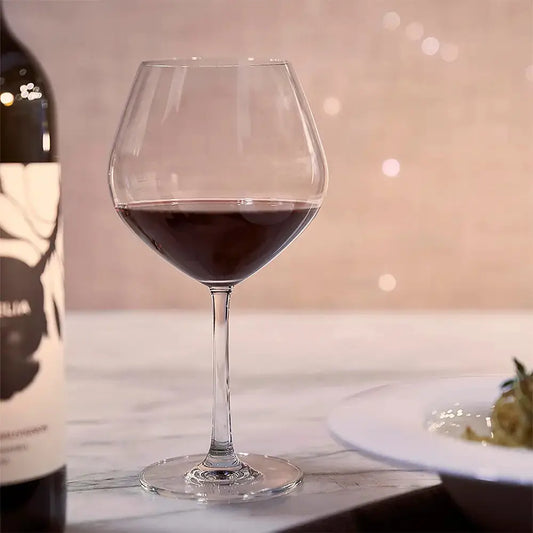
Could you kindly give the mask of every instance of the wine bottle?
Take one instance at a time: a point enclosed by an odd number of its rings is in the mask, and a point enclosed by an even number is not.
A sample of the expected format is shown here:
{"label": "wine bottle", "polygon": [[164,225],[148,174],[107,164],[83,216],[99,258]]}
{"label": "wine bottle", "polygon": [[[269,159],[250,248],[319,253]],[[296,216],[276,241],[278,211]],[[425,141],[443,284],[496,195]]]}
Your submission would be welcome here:
{"label": "wine bottle", "polygon": [[65,419],[63,349],[62,344],[64,311],[62,224],[60,213],[60,169],[57,157],[57,140],[54,121],[54,106],[50,86],[40,65],[32,55],[13,35],[7,25],[0,0],[1,43],[0,88],[0,134],[1,140],[0,163],[0,532],[42,532],[63,531],[65,520]]}

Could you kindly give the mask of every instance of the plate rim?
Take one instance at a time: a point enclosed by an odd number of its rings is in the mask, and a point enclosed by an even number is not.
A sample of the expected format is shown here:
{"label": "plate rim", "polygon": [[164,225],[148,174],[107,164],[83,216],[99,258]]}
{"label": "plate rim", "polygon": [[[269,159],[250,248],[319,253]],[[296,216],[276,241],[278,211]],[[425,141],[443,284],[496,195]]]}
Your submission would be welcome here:
{"label": "plate rim", "polygon": [[[448,377],[424,378],[392,382],[362,390],[338,402],[327,417],[327,425],[331,437],[345,448],[353,450],[367,457],[389,464],[404,468],[406,467],[433,472],[442,475],[482,481],[487,481],[521,486],[533,484],[533,451],[517,448],[507,448],[500,446],[486,446],[432,432],[423,427],[427,420],[418,419],[418,428],[409,434],[413,440],[434,446],[433,460],[423,453],[421,457],[409,457],[409,453],[391,450],[384,452],[383,446],[379,446],[377,451],[370,449],[370,441],[350,438],[339,424],[342,419],[344,410],[347,414],[365,405],[363,401],[398,391],[415,390],[421,386],[442,392],[444,386],[449,387],[470,382],[482,383],[486,386],[497,386],[509,376],[500,374],[488,374],[484,375],[468,375]],[[525,458],[532,462],[528,473],[527,463],[521,472],[516,472],[516,464],[509,472],[501,471],[497,466],[487,469],[485,461],[498,458],[507,457],[513,463]],[[456,454],[460,458],[454,463],[438,460],[439,452],[443,453],[446,461]],[[461,457],[462,451],[467,451],[468,461]],[[419,406],[426,405],[432,400],[427,398],[425,402],[419,402]],[[377,426],[387,431],[383,424],[378,422]],[[498,393],[498,389],[494,388],[494,398]],[[407,444],[404,437],[400,444]],[[409,399],[413,399],[413,394],[408,394]]]}

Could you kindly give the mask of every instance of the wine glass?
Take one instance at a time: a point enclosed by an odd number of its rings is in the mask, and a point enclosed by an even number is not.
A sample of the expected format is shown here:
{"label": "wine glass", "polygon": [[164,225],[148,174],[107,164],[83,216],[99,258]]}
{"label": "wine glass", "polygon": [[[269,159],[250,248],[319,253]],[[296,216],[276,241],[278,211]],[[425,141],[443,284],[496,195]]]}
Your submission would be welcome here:
{"label": "wine glass", "polygon": [[144,469],[139,480],[146,490],[169,496],[189,498],[205,502],[247,500],[286,493],[296,487],[302,478],[302,471],[281,458],[252,454],[236,454],[232,443],[229,384],[228,320],[230,295],[234,286],[264,266],[286,247],[314,218],[324,197],[327,181],[327,166],[317,131],[309,108],[291,65],[285,60],[233,60],[193,58],[143,62],[138,69],[112,150],[109,171],[109,183],[116,211],[141,239],[176,267],[209,288],[213,305],[213,376],[214,390],[211,443],[207,455],[179,457],[158,462]]}

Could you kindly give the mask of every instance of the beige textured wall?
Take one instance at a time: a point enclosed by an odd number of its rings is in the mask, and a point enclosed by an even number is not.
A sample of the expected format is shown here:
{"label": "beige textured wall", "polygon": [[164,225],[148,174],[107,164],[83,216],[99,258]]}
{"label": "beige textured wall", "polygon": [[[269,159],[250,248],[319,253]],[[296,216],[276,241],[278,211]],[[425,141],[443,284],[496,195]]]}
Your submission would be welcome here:
{"label": "beige textured wall", "polygon": [[[6,13],[15,31],[35,51],[52,79],[59,105],[65,201],[68,307],[73,308],[169,307],[208,307],[205,289],[174,270],[133,236],[113,212],[106,185],[107,158],[122,108],[138,63],[143,59],[179,56],[283,56],[292,60],[306,91],[324,142],[331,173],[329,196],[318,218],[298,240],[273,263],[238,288],[234,302],[240,307],[298,308],[533,308],[533,2],[529,0],[173,0],[122,0],[88,1],[6,0]],[[401,169],[397,177],[385,177],[381,166],[386,159],[398,159]]]}

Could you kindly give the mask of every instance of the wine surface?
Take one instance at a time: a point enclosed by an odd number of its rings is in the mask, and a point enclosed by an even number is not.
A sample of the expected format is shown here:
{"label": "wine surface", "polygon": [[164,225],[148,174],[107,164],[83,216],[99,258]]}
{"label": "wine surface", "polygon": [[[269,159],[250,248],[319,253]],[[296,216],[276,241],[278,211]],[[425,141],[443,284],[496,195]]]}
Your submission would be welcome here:
{"label": "wine surface", "polygon": [[208,200],[139,202],[117,207],[118,214],[142,239],[183,272],[206,285],[230,285],[240,282],[265,265],[291,242],[311,221],[319,207],[315,204],[306,202],[279,200]]}

